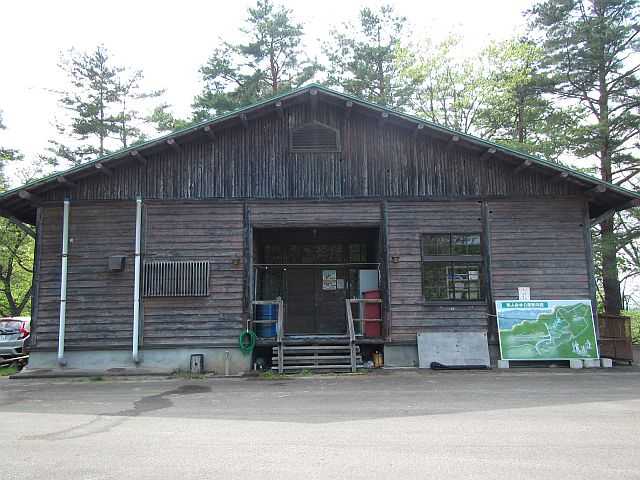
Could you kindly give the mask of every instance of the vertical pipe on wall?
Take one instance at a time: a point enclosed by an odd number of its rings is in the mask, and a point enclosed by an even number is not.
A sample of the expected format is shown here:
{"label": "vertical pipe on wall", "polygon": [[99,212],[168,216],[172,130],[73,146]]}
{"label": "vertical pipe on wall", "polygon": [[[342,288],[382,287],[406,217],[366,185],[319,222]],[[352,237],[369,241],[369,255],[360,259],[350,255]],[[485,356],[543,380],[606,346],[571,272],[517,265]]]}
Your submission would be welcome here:
{"label": "vertical pipe on wall", "polygon": [[68,246],[69,226],[69,218],[70,200],[64,199],[63,210],[63,228],[62,245],[61,268],[60,299],[59,326],[57,362],[61,366],[67,365],[64,356],[65,331],[66,315],[67,287]]}
{"label": "vertical pipe on wall", "polygon": [[133,321],[132,355],[134,363],[139,363],[139,326],[140,304],[140,266],[141,244],[142,203],[142,200],[139,196],[136,200],[136,216],[135,239],[134,277],[134,292]]}

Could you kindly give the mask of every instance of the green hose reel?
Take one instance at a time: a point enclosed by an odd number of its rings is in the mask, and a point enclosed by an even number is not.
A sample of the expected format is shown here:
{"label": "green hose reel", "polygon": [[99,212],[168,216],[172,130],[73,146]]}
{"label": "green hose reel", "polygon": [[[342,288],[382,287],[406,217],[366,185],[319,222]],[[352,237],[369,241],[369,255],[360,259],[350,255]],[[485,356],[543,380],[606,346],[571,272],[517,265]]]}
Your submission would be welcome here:
{"label": "green hose reel", "polygon": [[250,354],[253,350],[255,346],[256,342],[256,336],[254,332],[247,330],[240,334],[239,339],[239,347],[242,353],[246,355]]}

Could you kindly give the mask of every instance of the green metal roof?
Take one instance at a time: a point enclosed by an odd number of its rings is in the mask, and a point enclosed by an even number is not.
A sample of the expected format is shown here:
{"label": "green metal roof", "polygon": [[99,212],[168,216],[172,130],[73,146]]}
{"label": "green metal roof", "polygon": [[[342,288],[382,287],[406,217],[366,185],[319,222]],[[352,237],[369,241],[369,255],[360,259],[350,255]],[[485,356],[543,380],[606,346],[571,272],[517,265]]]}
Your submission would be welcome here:
{"label": "green metal roof", "polygon": [[458,137],[474,144],[488,148],[493,148],[508,155],[530,161],[540,166],[555,170],[559,173],[564,172],[576,178],[594,185],[603,185],[609,190],[627,197],[631,200],[640,200],[640,193],[619,186],[559,164],[482,139],[478,137],[448,128],[416,116],[400,112],[362,99],[352,95],[336,91],[316,83],[312,83],[293,90],[266,98],[252,104],[195,124],[142,143],[105,155],[83,164],[34,180],[23,185],[0,194],[0,202],[16,194],[20,191],[38,188],[60,177],[67,176],[89,169],[97,164],[125,157],[136,151],[142,153],[146,149],[164,144],[170,139],[175,139],[196,132],[206,126],[217,124],[250,111],[259,109],[272,103],[297,96],[304,92],[314,89],[327,95],[345,100],[364,107],[381,112],[385,112],[394,117],[449,135]]}

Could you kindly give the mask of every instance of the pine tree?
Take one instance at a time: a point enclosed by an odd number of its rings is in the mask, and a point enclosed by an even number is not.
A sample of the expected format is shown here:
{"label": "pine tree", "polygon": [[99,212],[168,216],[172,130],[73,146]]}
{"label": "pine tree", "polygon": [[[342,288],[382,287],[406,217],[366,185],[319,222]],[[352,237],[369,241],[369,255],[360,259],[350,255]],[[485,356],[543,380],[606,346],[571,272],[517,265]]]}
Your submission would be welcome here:
{"label": "pine tree", "polygon": [[141,127],[144,123],[153,123],[151,119],[145,118],[135,106],[141,102],[160,97],[164,94],[164,90],[143,91],[140,84],[144,77],[142,70],[137,70],[132,72],[127,76],[125,70],[117,77],[117,92],[118,112],[116,116],[116,128],[118,139],[122,148],[127,148],[133,143],[138,143],[146,139]]}
{"label": "pine tree", "polygon": [[331,40],[323,45],[323,50],[329,61],[327,73],[327,84],[341,88],[346,92],[375,103],[397,108],[402,108],[406,106],[412,93],[412,83],[402,76],[403,65],[401,59],[407,59],[401,39],[407,35],[406,18],[395,14],[392,6],[386,5],[376,11],[366,7],[360,10],[358,25],[347,23],[331,31]]}
{"label": "pine tree", "polygon": [[276,6],[269,0],[257,0],[256,6],[249,8],[245,27],[241,30],[247,39],[244,43],[234,44],[226,42],[212,54],[206,64],[201,67],[200,71],[204,85],[203,91],[193,100],[194,120],[201,120],[230,111],[264,98],[298,87],[313,77],[318,68],[317,64],[305,58],[301,50],[303,35],[303,26],[292,19],[292,11],[281,6]]}
{"label": "pine tree", "polygon": [[[576,138],[578,145],[575,151],[580,157],[597,157],[601,178],[606,181],[625,181],[640,173],[640,163],[634,153],[640,129],[638,110],[640,106],[640,67],[635,60],[640,47],[638,2],[634,0],[548,0],[536,4],[529,14],[534,32],[541,34],[542,44],[546,54],[545,63],[551,85],[550,91],[562,99],[574,102],[584,107],[590,114],[588,121],[584,122]],[[600,224],[602,279],[605,309],[611,313],[618,313],[622,307],[617,255],[620,246],[616,238],[614,219],[610,218]]]}
{"label": "pine tree", "polygon": [[561,155],[570,151],[572,139],[580,119],[585,116],[581,106],[565,107],[555,104],[544,91],[546,79],[541,75],[543,55],[543,50],[533,42],[527,39],[514,39],[489,46],[481,55],[487,69],[485,87],[484,103],[478,114],[478,127],[481,136],[529,154],[538,154],[544,158],[557,161]]}
{"label": "pine tree", "polygon": [[50,146],[44,158],[52,164],[57,165],[61,162],[77,165],[89,159],[102,156],[117,148],[125,148],[143,137],[141,127],[146,120],[134,106],[138,101],[160,96],[163,91],[143,92],[139,84],[143,77],[141,70],[130,72],[124,67],[115,65],[109,52],[102,44],[90,52],[79,52],[72,49],[61,56],[60,67],[67,75],[70,81],[70,89],[56,92],[59,96],[59,102],[66,112],[64,121],[56,125],[60,139],[49,140]]}

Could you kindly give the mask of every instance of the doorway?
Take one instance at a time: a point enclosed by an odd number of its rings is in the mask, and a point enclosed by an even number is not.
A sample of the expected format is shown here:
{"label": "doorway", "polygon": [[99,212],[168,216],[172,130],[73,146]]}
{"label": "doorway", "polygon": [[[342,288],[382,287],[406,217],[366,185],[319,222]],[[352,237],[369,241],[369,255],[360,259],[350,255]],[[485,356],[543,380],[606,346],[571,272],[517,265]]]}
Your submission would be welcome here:
{"label": "doorway", "polygon": [[[306,229],[254,229],[254,299],[259,300],[274,300],[280,297],[284,303],[284,334],[291,336],[332,335],[347,335],[346,299],[357,298],[361,295],[362,272],[374,272],[373,278],[379,278],[381,253],[378,228],[310,228]],[[366,288],[378,288],[377,281],[374,285],[369,274]]]}

